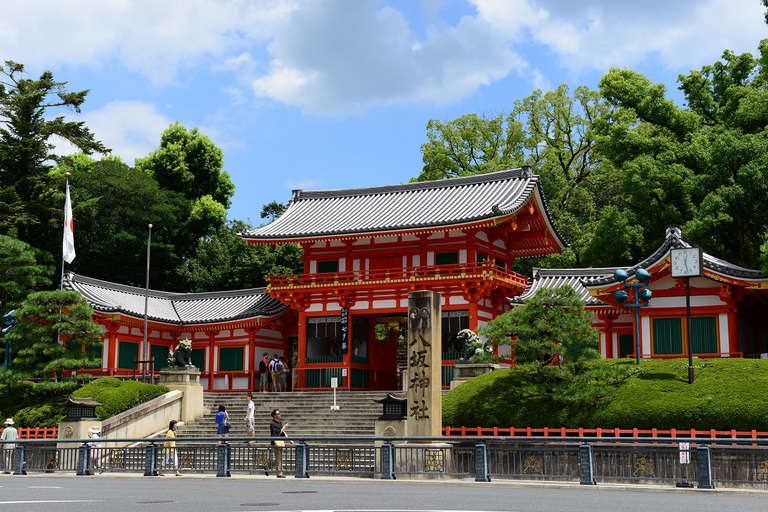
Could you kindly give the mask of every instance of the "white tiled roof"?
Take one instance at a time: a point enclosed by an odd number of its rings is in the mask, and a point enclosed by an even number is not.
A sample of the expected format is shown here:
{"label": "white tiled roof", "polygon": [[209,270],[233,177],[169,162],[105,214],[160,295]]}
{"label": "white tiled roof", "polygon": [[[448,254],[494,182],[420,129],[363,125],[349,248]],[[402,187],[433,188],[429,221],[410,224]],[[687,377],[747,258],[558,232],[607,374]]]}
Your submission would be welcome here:
{"label": "white tiled roof", "polygon": [[248,318],[271,317],[283,312],[288,307],[264,293],[264,288],[202,293],[178,293],[150,290],[103,281],[71,273],[67,273],[65,279],[65,288],[79,292],[84,296],[95,311],[117,313],[143,318],[145,306],[145,296],[147,296],[147,319],[182,325],[222,322]]}
{"label": "white tiled roof", "polygon": [[564,285],[570,285],[577,293],[582,301],[588,306],[593,306],[606,305],[603,302],[591,296],[582,283],[587,280],[601,279],[607,276],[612,276],[616,268],[606,268],[566,269],[549,269],[533,268],[533,279],[531,279],[526,289],[521,295],[510,298],[509,303],[516,305],[521,305],[528,299],[534,295],[539,289],[546,288],[558,288]]}
{"label": "white tiled roof", "polygon": [[243,238],[252,239],[273,240],[419,229],[462,224],[490,219],[514,213],[535,193],[544,207],[543,215],[562,247],[566,246],[549,219],[538,176],[533,174],[530,167],[453,179],[376,187],[321,191],[295,191],[286,211],[275,221],[260,228],[242,233]]}

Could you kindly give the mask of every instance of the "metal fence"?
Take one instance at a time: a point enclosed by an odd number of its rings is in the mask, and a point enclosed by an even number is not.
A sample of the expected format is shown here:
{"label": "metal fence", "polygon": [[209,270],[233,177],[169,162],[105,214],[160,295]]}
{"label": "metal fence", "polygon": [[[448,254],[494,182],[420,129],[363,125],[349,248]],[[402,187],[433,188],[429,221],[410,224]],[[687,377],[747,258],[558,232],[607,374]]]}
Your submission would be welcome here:
{"label": "metal fence", "polygon": [[[270,438],[228,438],[225,444],[218,438],[176,439],[175,455],[181,471],[215,474],[220,477],[278,471],[300,478],[316,475],[350,476],[387,479],[408,478],[458,478],[485,481],[496,479],[553,482],[573,482],[591,485],[604,483],[645,484],[707,488],[718,486],[768,489],[768,443],[762,440],[682,438],[557,438],[549,436],[540,438],[498,437],[450,438],[309,437],[283,447],[272,446]],[[100,439],[97,447],[91,445],[91,440],[62,440],[55,444],[48,440],[19,440],[15,450],[1,450],[3,471],[23,475],[33,472],[72,472],[78,475],[130,472],[153,476],[160,470],[173,468],[174,460],[162,439]]]}

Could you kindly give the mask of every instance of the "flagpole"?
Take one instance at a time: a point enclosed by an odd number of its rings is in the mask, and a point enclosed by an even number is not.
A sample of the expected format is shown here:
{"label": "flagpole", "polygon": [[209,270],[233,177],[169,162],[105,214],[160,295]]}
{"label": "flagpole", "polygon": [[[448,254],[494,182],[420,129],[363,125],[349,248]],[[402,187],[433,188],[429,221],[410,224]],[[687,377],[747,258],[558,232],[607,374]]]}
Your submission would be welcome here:
{"label": "flagpole", "polygon": [[71,175],[70,172],[65,172],[65,186],[66,192],[63,237],[62,253],[61,274],[60,289],[63,290],[64,282],[64,266],[65,262],[71,263],[75,257],[73,227],[73,222],[70,197],[68,180]]}

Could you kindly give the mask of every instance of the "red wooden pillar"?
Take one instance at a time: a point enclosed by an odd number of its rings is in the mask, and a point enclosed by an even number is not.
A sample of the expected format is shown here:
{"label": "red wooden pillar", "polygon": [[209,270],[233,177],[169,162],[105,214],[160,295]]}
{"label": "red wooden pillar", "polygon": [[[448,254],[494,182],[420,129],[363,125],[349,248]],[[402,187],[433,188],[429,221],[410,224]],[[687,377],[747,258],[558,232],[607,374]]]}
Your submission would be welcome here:
{"label": "red wooden pillar", "polygon": [[[307,317],[305,308],[299,308],[298,313],[298,330],[297,334],[298,340],[298,350],[297,365],[300,369],[298,375],[298,383],[297,388],[302,389],[306,387],[307,347]],[[302,366],[304,371],[300,370]]]}

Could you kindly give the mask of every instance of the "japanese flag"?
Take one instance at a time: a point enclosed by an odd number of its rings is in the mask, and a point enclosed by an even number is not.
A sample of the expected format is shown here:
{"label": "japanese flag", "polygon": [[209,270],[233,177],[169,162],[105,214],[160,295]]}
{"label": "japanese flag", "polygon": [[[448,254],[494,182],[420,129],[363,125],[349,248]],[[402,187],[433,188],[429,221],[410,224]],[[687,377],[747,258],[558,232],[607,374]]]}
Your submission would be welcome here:
{"label": "japanese flag", "polygon": [[63,260],[70,264],[73,261],[76,255],[74,243],[73,220],[70,196],[69,186],[67,181],[66,190],[65,213],[64,224],[63,247]]}

